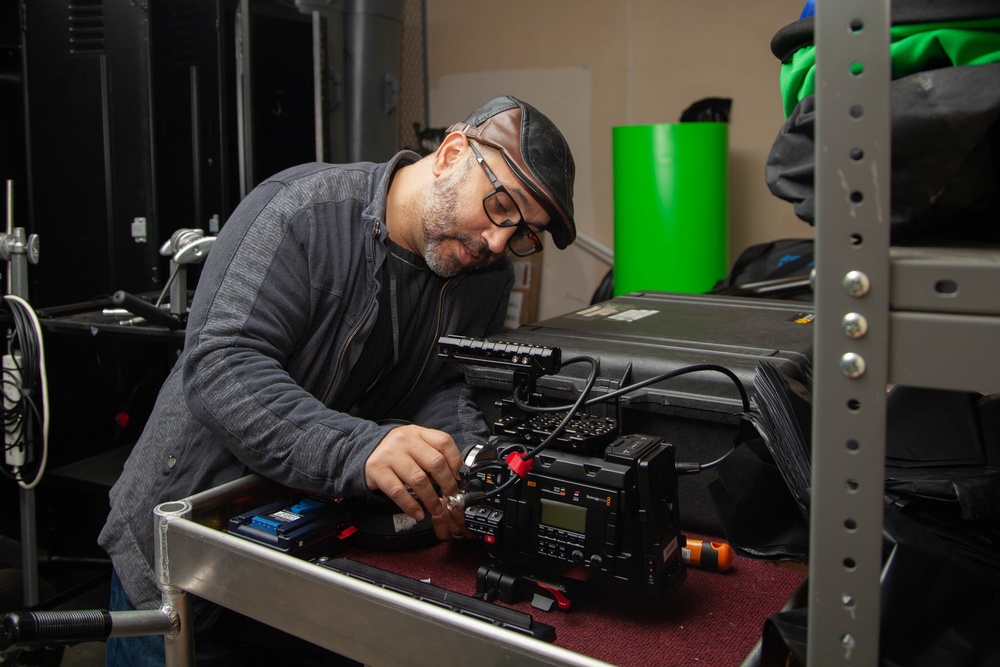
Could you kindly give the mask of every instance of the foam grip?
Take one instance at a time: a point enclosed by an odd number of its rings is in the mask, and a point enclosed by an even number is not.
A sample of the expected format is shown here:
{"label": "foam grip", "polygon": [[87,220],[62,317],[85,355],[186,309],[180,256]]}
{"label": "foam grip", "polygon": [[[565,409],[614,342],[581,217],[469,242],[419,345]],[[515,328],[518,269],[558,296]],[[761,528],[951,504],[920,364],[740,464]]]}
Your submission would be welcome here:
{"label": "foam grip", "polygon": [[107,610],[82,610],[80,611],[52,611],[44,612],[26,611],[9,613],[0,618],[0,651],[13,647],[35,647],[52,646],[83,641],[97,641],[106,639],[110,634],[112,627],[112,618]]}

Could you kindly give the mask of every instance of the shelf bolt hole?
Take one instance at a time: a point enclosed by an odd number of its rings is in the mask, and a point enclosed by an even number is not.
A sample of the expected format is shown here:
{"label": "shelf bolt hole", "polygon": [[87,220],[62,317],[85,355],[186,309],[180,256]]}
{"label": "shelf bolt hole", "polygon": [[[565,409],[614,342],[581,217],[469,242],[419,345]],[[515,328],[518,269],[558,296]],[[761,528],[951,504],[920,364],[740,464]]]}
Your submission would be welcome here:
{"label": "shelf bolt hole", "polygon": [[958,283],[954,280],[950,279],[944,279],[936,281],[934,288],[937,294],[944,297],[953,297],[958,293],[959,289]]}

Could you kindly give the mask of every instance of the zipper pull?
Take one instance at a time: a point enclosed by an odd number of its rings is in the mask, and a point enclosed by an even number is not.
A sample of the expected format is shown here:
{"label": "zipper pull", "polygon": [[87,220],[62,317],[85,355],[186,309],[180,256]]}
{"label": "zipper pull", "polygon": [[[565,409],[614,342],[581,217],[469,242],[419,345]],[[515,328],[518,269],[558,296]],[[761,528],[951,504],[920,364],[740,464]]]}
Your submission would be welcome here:
{"label": "zipper pull", "polygon": [[379,238],[381,227],[381,221],[377,220],[376,221],[372,231],[372,238],[375,239]]}

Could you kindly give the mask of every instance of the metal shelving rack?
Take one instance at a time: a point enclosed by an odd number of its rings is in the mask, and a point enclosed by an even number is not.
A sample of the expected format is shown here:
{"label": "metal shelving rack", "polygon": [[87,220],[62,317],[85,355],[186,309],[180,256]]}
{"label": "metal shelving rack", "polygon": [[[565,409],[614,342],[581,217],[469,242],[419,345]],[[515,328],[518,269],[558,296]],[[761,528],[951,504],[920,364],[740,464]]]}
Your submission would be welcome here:
{"label": "metal shelving rack", "polygon": [[890,248],[890,110],[889,1],[845,0],[816,3],[816,259],[812,497],[808,648],[809,666],[879,664],[880,588],[887,385],[894,384],[951,389],[997,390],[1000,382],[1000,355],[994,342],[1000,338],[1000,249]]}

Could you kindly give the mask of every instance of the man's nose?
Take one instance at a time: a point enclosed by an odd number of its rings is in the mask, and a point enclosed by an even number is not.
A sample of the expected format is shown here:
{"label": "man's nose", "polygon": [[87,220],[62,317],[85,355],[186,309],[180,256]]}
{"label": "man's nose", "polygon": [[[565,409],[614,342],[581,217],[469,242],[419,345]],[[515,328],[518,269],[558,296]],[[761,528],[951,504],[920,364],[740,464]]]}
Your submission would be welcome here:
{"label": "man's nose", "polygon": [[491,224],[489,229],[485,230],[483,236],[486,241],[491,252],[496,255],[505,254],[507,247],[508,240],[518,231],[516,226],[506,227],[501,227]]}

